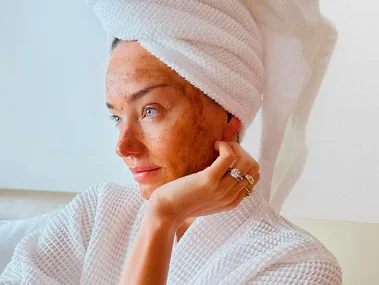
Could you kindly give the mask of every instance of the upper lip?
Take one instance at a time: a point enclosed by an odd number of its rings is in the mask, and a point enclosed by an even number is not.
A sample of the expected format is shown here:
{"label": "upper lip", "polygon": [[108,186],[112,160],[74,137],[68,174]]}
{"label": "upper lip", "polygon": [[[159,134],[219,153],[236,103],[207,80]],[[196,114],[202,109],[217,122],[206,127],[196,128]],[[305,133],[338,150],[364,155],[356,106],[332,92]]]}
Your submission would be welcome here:
{"label": "upper lip", "polygon": [[160,167],[154,166],[138,166],[134,167],[130,167],[128,168],[132,171],[133,175],[135,173],[151,170],[159,168]]}

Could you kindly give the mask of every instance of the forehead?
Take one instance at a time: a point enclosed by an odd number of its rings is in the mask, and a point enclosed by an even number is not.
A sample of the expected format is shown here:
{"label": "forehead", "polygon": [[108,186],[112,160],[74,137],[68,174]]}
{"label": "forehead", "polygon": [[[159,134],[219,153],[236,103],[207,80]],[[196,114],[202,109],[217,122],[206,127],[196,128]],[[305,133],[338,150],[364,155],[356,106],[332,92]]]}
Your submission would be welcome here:
{"label": "forehead", "polygon": [[108,67],[107,74],[107,81],[121,81],[124,83],[130,83],[138,80],[159,81],[174,80],[177,75],[174,71],[167,66],[141,46],[138,42],[120,42],[113,51]]}

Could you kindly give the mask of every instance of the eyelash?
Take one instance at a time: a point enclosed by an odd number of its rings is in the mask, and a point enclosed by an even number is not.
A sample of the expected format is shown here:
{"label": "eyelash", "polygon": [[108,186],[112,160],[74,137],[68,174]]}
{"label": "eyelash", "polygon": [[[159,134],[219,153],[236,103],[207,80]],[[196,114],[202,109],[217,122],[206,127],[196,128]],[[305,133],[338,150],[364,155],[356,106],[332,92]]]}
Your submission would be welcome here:
{"label": "eyelash", "polygon": [[[143,112],[144,116],[146,114],[146,110],[149,109],[156,110],[157,112],[157,108],[154,108],[150,106],[148,106],[144,108]],[[150,118],[152,118],[151,116]]]}
{"label": "eyelash", "polygon": [[120,121],[120,117],[119,117],[115,115],[111,115],[110,118],[115,124],[117,126]]}
{"label": "eyelash", "polygon": [[[110,118],[116,125],[117,126],[120,122],[120,117],[115,115],[111,115]],[[146,106],[148,107],[145,107],[143,111],[144,111],[143,113],[145,114],[147,109],[149,109],[156,110],[157,112],[157,108],[154,108],[150,106]]]}

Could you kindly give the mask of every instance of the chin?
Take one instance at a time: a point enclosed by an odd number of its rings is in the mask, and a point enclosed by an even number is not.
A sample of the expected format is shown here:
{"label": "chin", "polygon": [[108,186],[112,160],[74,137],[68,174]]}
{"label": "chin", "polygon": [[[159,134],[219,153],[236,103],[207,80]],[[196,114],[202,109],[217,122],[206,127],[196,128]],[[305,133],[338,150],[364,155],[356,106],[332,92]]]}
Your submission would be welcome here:
{"label": "chin", "polygon": [[156,191],[159,187],[168,183],[181,177],[183,176],[178,176],[180,177],[174,177],[163,179],[149,183],[143,184],[139,183],[140,192],[142,197],[146,200],[149,200],[154,191]]}
{"label": "chin", "polygon": [[150,185],[141,185],[140,183],[139,188],[140,186],[140,191],[141,195],[145,200],[149,200],[154,191],[158,188],[158,187]]}

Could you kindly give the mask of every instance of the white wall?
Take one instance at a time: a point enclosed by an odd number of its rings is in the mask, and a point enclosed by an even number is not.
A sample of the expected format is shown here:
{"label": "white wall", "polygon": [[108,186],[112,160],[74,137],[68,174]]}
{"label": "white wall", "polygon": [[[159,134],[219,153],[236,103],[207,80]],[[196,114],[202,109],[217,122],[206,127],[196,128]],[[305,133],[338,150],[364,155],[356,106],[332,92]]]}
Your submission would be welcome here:
{"label": "white wall", "polygon": [[132,179],[121,161],[114,154],[116,131],[105,108],[104,87],[104,75],[106,66],[105,47],[106,35],[98,21],[83,0],[50,1],[46,0],[28,1],[0,1],[0,73],[0,188],[10,188],[69,191],[82,191],[90,185],[109,180],[124,183]]}
{"label": "white wall", "polygon": [[379,222],[379,70],[379,21],[377,16],[379,5],[378,1],[364,0],[359,1],[349,0],[325,0],[320,2],[322,10],[326,16],[334,22],[339,32],[339,39],[327,74],[310,118],[308,130],[308,139],[309,153],[308,162],[301,177],[291,193],[283,209],[283,213],[288,216],[307,216],[319,219],[327,218],[356,221]]}
{"label": "white wall", "polygon": [[[114,153],[117,133],[109,119],[104,104],[105,40],[106,36],[97,20],[84,2],[71,0],[61,1],[36,0],[32,2],[24,0],[14,1],[0,1],[0,188],[10,188],[67,191],[82,191],[90,185],[107,181],[126,183],[133,181],[127,169]],[[303,173],[282,209],[285,216],[379,222],[378,202],[379,198],[379,137],[378,133],[379,109],[379,75],[377,68],[379,61],[379,20],[375,20],[379,4],[374,1],[321,0],[322,12],[333,21],[339,30],[339,40],[327,74],[309,122],[308,135],[309,158]],[[250,135],[250,141],[260,141],[255,135],[260,124],[258,120]],[[249,148],[253,154],[257,154],[258,145]]]}

